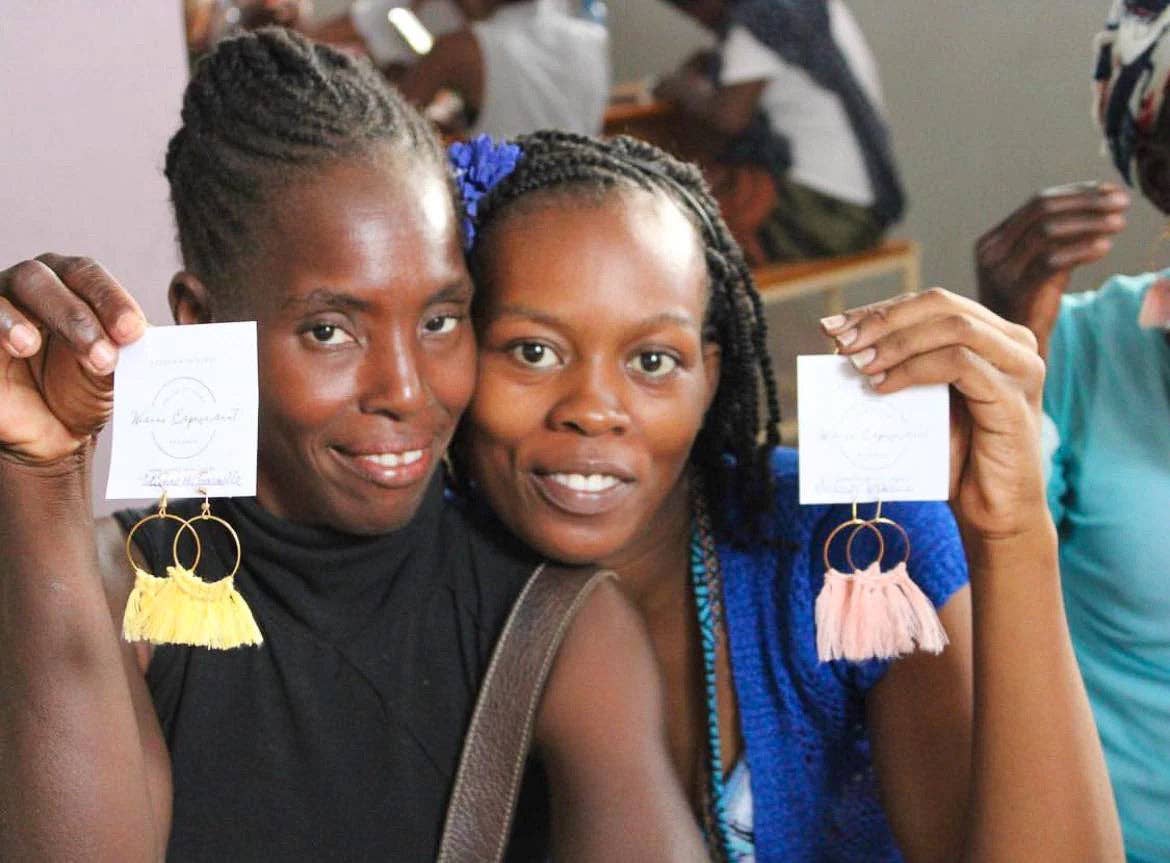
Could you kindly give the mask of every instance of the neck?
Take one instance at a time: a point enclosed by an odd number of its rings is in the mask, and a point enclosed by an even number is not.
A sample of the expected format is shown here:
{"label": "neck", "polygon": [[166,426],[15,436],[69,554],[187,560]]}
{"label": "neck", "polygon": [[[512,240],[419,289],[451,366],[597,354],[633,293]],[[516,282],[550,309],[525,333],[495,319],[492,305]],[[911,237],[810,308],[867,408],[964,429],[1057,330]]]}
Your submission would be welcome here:
{"label": "neck", "polygon": [[601,563],[619,574],[627,593],[647,619],[676,606],[679,594],[687,590],[691,528],[690,488],[685,478],[680,478],[674,489],[650,522],[650,526],[644,535]]}

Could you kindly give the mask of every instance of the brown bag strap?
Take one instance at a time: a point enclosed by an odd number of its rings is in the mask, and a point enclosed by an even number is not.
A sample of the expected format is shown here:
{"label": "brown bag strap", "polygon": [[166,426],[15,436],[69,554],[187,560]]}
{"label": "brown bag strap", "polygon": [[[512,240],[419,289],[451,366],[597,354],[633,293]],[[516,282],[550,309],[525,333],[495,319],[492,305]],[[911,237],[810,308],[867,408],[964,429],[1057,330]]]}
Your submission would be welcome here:
{"label": "brown bag strap", "polygon": [[439,863],[489,863],[503,859],[541,694],[560,644],[578,610],[600,582],[617,576],[608,570],[574,569],[542,564],[535,569],[513,607],[497,643],[480,690],[465,742],[448,808],[438,856]]}

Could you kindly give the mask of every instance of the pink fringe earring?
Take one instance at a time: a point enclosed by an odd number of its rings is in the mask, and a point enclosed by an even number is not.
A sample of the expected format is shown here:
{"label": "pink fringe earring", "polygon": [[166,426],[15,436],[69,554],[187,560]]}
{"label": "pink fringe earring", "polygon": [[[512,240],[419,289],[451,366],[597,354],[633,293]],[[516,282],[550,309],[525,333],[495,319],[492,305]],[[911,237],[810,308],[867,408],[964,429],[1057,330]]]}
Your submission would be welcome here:
{"label": "pink fringe earring", "polygon": [[[919,650],[939,654],[949,641],[931,601],[909,576],[907,564],[910,553],[910,539],[904,527],[882,515],[879,501],[873,520],[858,518],[855,505],[853,517],[836,528],[827,539],[824,550],[826,569],[825,584],[816,602],[817,648],[820,661],[840,659],[856,662],[872,659],[891,659]],[[874,532],[879,538],[878,556],[864,571],[858,571],[852,557],[853,543],[863,528]],[[882,571],[881,565],[887,548],[879,525],[889,525],[901,535],[904,547],[902,559],[890,570]],[[829,559],[830,544],[848,526],[854,526],[846,542],[846,557],[854,574],[846,576],[832,568]]]}
{"label": "pink fringe earring", "polygon": [[[818,656],[821,661],[827,661],[846,658],[846,632],[853,618],[852,610],[857,581],[865,575],[870,576],[877,574],[880,559],[884,551],[884,540],[879,529],[858,517],[857,506],[855,502],[851,518],[834,528],[826,540],[823,549],[823,559],[825,566],[824,583],[815,603],[815,617]],[[864,574],[858,570],[852,556],[852,545],[857,531],[867,529],[874,533],[879,543],[878,559],[871,563]],[[848,539],[845,550],[850,572],[842,572],[835,569],[830,562],[830,551],[834,541],[844,531],[851,526],[855,529]]]}

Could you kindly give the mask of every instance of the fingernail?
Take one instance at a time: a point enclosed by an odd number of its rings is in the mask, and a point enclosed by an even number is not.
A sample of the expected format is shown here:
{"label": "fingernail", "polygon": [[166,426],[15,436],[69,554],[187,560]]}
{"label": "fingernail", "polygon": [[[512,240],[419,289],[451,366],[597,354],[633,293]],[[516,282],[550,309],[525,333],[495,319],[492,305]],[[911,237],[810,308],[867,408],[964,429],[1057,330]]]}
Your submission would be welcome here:
{"label": "fingernail", "polygon": [[820,323],[823,328],[829,331],[833,331],[842,327],[846,324],[847,320],[846,316],[842,315],[834,315],[820,319]]}
{"label": "fingernail", "polygon": [[24,324],[16,324],[10,330],[8,336],[9,341],[12,346],[19,354],[23,355],[31,352],[36,347],[36,335],[32,329]]}
{"label": "fingernail", "polygon": [[843,347],[847,347],[856,341],[858,337],[858,331],[855,327],[851,329],[847,330],[836,337],[836,341]]}
{"label": "fingernail", "polygon": [[850,356],[850,360],[854,365],[859,370],[870,364],[876,356],[876,350],[871,347],[865,349],[854,355]]}
{"label": "fingernail", "polygon": [[121,340],[131,339],[140,334],[142,327],[142,319],[138,314],[131,312],[125,312],[116,319],[113,329],[113,334]]}
{"label": "fingernail", "polygon": [[869,377],[869,383],[871,387],[875,388],[881,384],[887,377],[887,372],[879,372]]}
{"label": "fingernail", "polygon": [[91,348],[88,355],[90,362],[96,370],[103,373],[111,371],[115,364],[117,355],[115,349],[107,342],[103,340],[94,344]]}

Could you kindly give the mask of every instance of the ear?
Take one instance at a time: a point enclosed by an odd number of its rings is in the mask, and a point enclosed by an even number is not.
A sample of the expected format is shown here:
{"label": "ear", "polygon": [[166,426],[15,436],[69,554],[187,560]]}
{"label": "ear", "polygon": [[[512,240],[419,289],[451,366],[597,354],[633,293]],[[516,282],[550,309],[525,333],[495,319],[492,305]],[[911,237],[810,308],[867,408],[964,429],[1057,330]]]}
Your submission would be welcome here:
{"label": "ear", "polygon": [[192,273],[184,270],[175,274],[171,281],[168,292],[168,298],[174,321],[179,325],[209,323],[215,320],[211,295],[204,283]]}
{"label": "ear", "polygon": [[721,377],[721,347],[714,339],[703,341],[703,361],[708,388],[705,399],[704,414],[710,409],[718,389]]}
{"label": "ear", "polygon": [[1145,136],[1139,136],[1135,146],[1135,161],[1139,187],[1144,196],[1161,211],[1166,214],[1170,214],[1170,148]]}

